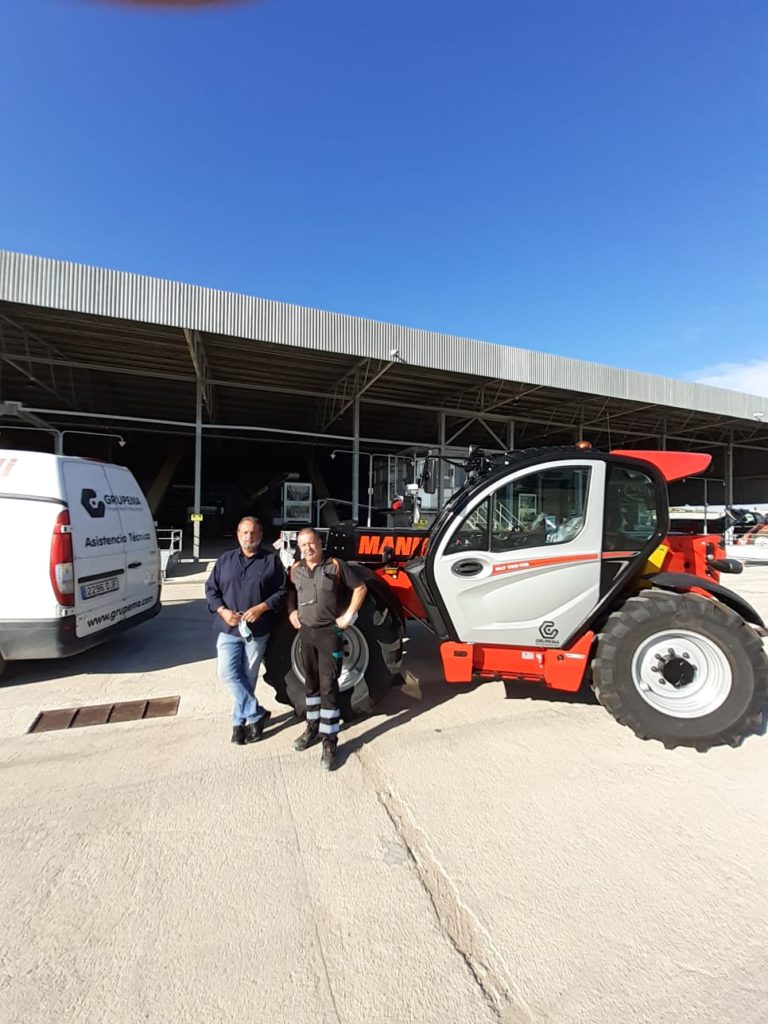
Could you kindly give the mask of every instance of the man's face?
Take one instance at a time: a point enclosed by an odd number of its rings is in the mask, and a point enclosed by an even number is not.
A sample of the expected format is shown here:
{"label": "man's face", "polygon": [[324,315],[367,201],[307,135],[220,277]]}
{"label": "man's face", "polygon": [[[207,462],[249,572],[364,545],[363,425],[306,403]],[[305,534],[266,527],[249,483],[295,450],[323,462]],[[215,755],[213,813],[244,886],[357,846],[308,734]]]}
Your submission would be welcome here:
{"label": "man's face", "polygon": [[299,550],[302,557],[307,563],[318,563],[322,560],[323,548],[320,540],[314,533],[303,533],[298,539]]}
{"label": "man's face", "polygon": [[259,548],[262,538],[262,528],[258,525],[250,520],[245,520],[238,526],[237,536],[241,549],[246,554],[252,554]]}

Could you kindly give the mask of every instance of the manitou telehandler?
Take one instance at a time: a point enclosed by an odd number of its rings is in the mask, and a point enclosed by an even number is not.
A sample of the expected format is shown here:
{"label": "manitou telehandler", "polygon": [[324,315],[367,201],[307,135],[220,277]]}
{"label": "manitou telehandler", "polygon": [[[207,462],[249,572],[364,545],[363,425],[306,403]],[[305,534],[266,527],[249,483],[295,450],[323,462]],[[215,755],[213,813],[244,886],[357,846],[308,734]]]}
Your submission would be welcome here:
{"label": "manitou telehandler", "polygon": [[[345,718],[370,709],[387,691],[401,670],[406,619],[414,618],[430,628],[438,638],[446,682],[467,683],[480,679],[518,680],[572,693],[589,684],[603,707],[642,738],[704,750],[723,744],[737,745],[750,733],[760,731],[768,697],[768,665],[761,638],[767,632],[759,615],[744,599],[719,584],[720,573],[741,571],[741,563],[726,559],[721,537],[670,534],[667,483],[706,471],[710,455],[663,451],[599,451],[580,446],[517,451],[495,456],[474,452],[467,466],[467,482],[446,503],[429,529],[371,530],[348,524],[330,530],[327,553],[359,564],[368,584],[368,595],[356,625],[345,631],[341,685]],[[281,700],[303,713],[303,672],[299,639],[284,617],[267,651],[266,677]],[[421,484],[434,494],[436,461],[428,458]]]}

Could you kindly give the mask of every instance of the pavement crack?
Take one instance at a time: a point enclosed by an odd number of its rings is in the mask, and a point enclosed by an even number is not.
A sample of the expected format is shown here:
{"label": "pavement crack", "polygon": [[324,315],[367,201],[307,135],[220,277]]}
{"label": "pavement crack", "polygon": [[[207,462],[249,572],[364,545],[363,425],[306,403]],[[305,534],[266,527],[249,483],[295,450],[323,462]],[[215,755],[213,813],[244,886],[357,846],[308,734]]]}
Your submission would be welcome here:
{"label": "pavement crack", "polygon": [[310,879],[307,869],[306,859],[302,846],[295,811],[291,800],[290,791],[285,776],[282,757],[278,754],[277,761],[279,765],[287,806],[290,814],[293,831],[304,877],[307,900],[312,909],[312,921],[325,979],[337,1024],[342,1024],[342,1019],[338,1007],[329,972],[318,924],[316,910],[312,896]]}
{"label": "pavement crack", "polygon": [[385,777],[377,760],[365,746],[355,752],[364,773],[379,799],[404,847],[431,904],[441,930],[469,971],[490,1010],[501,1024],[534,1024],[534,1016],[508,972],[502,955],[495,945],[488,931],[473,912],[463,903],[455,886],[432,849],[423,829],[417,824],[405,801],[393,788]]}

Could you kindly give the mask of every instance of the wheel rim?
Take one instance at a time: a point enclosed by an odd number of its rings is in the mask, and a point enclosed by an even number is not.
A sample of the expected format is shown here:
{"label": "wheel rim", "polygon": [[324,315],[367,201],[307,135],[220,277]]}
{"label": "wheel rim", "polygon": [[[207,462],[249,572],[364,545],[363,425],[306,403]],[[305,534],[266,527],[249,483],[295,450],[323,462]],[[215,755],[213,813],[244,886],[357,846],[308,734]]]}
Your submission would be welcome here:
{"label": "wheel rim", "polygon": [[631,666],[632,680],[640,696],[655,710],[675,718],[689,719],[703,717],[719,709],[729,695],[732,685],[732,670],[726,655],[716,643],[703,635],[685,630],[666,630],[649,636],[635,652]]}
{"label": "wheel rim", "polygon": [[[356,626],[349,626],[343,633],[343,654],[342,667],[339,679],[339,691],[352,690],[364,678],[369,659],[369,653],[367,641],[361,631]],[[293,670],[303,684],[307,681],[302,657],[300,635],[297,634],[292,644],[291,651],[291,660]]]}

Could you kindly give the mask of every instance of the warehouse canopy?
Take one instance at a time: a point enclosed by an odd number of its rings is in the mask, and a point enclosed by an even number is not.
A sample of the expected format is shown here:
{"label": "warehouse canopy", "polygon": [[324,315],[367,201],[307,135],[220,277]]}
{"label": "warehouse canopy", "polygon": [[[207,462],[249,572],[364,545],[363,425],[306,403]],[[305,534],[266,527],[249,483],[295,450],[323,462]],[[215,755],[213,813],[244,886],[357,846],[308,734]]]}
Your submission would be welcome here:
{"label": "warehouse canopy", "polygon": [[256,427],[267,436],[283,433],[309,443],[358,436],[368,444],[411,446],[480,444],[485,447],[555,443],[584,437],[600,446],[652,446],[664,438],[670,446],[703,447],[727,443],[764,448],[768,440],[768,399],[516,348],[412,329],[169,281],[0,251],[0,401],[21,403],[22,408],[59,427],[89,418],[129,426],[151,421],[156,430],[194,430],[199,391],[206,433]]}

